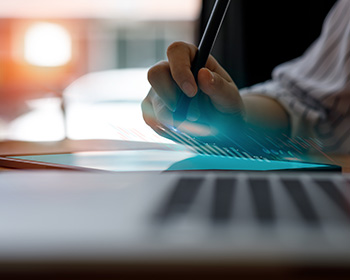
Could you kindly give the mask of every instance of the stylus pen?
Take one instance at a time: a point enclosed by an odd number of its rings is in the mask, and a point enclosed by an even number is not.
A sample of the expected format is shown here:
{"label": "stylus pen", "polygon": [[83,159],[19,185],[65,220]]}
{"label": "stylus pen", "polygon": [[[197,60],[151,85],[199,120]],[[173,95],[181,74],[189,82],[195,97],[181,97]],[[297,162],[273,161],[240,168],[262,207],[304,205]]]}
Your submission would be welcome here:
{"label": "stylus pen", "polygon": [[[207,61],[215,42],[221,26],[225,15],[228,8],[231,0],[216,0],[214,6],[202,37],[198,47],[198,49],[194,59],[192,63],[191,70],[197,83],[197,76],[200,69],[204,67]],[[181,91],[180,96],[174,116],[175,121],[178,125],[182,123],[186,118],[188,110],[190,103],[193,98],[198,98],[199,92],[197,92],[196,97],[191,98],[182,92]]]}

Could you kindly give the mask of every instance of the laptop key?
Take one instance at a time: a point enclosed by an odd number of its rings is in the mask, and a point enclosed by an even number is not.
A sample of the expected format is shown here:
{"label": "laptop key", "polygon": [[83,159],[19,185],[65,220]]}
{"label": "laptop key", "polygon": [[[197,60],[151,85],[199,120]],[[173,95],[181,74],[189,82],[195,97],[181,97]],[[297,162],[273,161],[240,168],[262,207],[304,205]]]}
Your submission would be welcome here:
{"label": "laptop key", "polygon": [[178,182],[161,208],[157,216],[159,219],[164,221],[172,218],[186,214],[189,210],[193,204],[201,186],[204,180],[203,178],[181,178]]}
{"label": "laptop key", "polygon": [[253,206],[255,211],[255,214],[259,222],[266,224],[273,224],[275,221],[275,217],[273,201],[271,190],[268,179],[258,178],[255,179],[249,179],[249,184],[253,202]]}
{"label": "laptop key", "polygon": [[350,219],[350,205],[346,198],[344,196],[339,190],[336,186],[334,182],[326,179],[315,179],[314,181],[319,187],[335,204],[346,216],[346,217]]}
{"label": "laptop key", "polygon": [[319,218],[313,205],[309,197],[304,188],[304,187],[298,179],[282,179],[282,181],[284,185],[286,190],[289,194],[292,200],[300,214],[303,220],[308,223],[315,225],[319,224]]}
{"label": "laptop key", "polygon": [[214,223],[225,223],[230,221],[232,214],[232,205],[234,193],[234,190],[236,186],[236,178],[217,178],[214,186],[212,200],[211,214],[211,218]]}

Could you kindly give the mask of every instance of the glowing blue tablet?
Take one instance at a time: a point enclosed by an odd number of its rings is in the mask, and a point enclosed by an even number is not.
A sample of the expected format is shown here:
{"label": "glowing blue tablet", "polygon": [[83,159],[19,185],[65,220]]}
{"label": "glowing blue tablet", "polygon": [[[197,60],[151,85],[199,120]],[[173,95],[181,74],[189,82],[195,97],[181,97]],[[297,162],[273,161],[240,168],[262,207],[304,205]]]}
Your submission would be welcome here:
{"label": "glowing blue tablet", "polygon": [[114,151],[92,152],[83,152],[68,154],[55,154],[24,156],[16,156],[8,158],[22,164],[37,165],[58,168],[83,169],[89,169],[111,171],[121,172],[132,171],[167,171],[190,170],[220,170],[243,171],[273,171],[282,170],[286,171],[295,170],[303,170],[307,171],[316,170],[340,170],[340,167],[332,165],[283,160],[271,160],[255,158],[249,158],[231,157],[220,155],[209,155],[199,154],[185,150],[174,150],[147,149],[143,150],[130,150]]}

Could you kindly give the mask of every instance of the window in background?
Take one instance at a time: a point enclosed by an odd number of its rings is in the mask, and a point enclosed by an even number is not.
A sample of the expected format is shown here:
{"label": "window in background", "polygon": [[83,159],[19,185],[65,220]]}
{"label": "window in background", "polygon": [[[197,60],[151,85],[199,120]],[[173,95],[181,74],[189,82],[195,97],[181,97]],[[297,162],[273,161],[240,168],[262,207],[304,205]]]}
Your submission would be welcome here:
{"label": "window in background", "polygon": [[[166,58],[166,48],[171,42],[179,40],[195,43],[197,24],[202,0],[78,0],[12,0],[10,1],[0,1],[0,43],[0,66],[0,103],[5,104],[8,112],[14,111],[11,107],[19,100],[58,95],[70,81],[88,73],[113,69],[117,71],[136,68],[145,70],[158,61]],[[47,115],[29,113],[13,121],[15,129],[11,129],[11,122],[7,127],[6,133],[0,133],[9,139],[32,140],[56,140],[65,132],[57,133],[63,125],[57,123],[57,116],[49,116],[50,112],[57,114],[60,106],[57,102],[57,110],[40,110]],[[125,94],[125,87],[115,84],[113,76],[110,84],[104,85],[105,91],[112,94],[106,98],[119,98],[118,94]],[[145,88],[137,93],[138,97],[126,96],[138,100],[148,92],[147,81],[141,81]],[[137,125],[141,125],[141,120],[139,105],[135,103],[137,110]],[[5,112],[0,110],[0,119],[6,119]],[[92,96],[102,96],[101,90],[97,90]],[[130,118],[124,118],[124,122],[129,119],[129,125],[136,123]],[[47,101],[33,107],[47,106]],[[56,128],[54,133],[49,134],[52,127]],[[87,97],[87,92],[82,92],[81,96]],[[95,130],[89,124],[87,130]],[[104,137],[102,132],[95,137]],[[47,42],[46,47],[39,42]],[[34,129],[21,129],[30,127]],[[114,133],[109,138],[114,138]],[[124,84],[128,84],[125,78]]]}
{"label": "window in background", "polygon": [[[0,1],[0,24],[7,24],[9,19],[11,24],[25,20],[33,22],[37,21],[46,21],[75,22],[79,27],[83,24],[83,32],[75,35],[79,41],[83,42],[88,52],[86,72],[106,69],[148,66],[152,65],[157,60],[165,58],[166,47],[172,42],[178,40],[194,42],[198,19],[201,7],[201,0],[98,0],[81,0],[77,1],[65,0],[12,0],[10,1]],[[76,29],[73,23],[72,30]]]}
{"label": "window in background", "polygon": [[125,1],[125,14],[111,18],[109,17],[95,19],[91,21],[88,35],[89,71],[96,71],[105,69],[139,67],[149,67],[158,61],[166,58],[166,49],[168,45],[177,40],[186,41],[191,43],[195,43],[197,27],[197,20],[199,16],[201,4],[201,0],[160,1],[156,0],[150,1]]}
{"label": "window in background", "polygon": [[150,22],[138,25],[125,26],[117,29],[116,36],[116,45],[117,53],[116,64],[117,68],[140,67],[148,67],[158,61],[166,59],[166,50],[168,45],[177,40],[180,40],[194,43],[196,25],[192,22],[182,21],[177,22]]}

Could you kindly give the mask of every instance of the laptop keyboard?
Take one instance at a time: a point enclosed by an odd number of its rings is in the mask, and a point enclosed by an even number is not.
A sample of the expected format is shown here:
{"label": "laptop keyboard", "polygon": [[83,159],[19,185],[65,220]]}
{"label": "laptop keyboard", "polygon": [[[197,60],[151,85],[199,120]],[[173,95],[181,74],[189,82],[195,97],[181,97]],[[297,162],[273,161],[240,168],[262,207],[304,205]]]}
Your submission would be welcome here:
{"label": "laptop keyboard", "polygon": [[275,212],[272,197],[271,189],[268,180],[264,178],[265,179],[249,179],[249,188],[253,204],[254,212],[258,221],[262,223],[273,223],[275,220]]}
{"label": "laptop keyboard", "polygon": [[303,175],[297,177],[293,175],[261,175],[251,176],[239,174],[230,176],[211,175],[206,177],[186,176],[178,179],[171,189],[166,195],[157,211],[157,221],[167,222],[178,221],[182,219],[193,219],[215,223],[233,225],[237,222],[252,223],[258,223],[265,226],[273,226],[279,222],[305,224],[311,226],[320,226],[326,224],[350,225],[350,181],[340,175],[324,176]]}
{"label": "laptop keyboard", "polygon": [[202,184],[203,179],[197,178],[181,178],[177,183],[171,194],[159,214],[159,218],[165,220],[177,216],[185,214],[188,212],[194,202],[198,192]]}
{"label": "laptop keyboard", "polygon": [[317,224],[319,223],[319,218],[317,213],[314,207],[310,197],[306,191],[303,184],[302,184],[301,180],[293,179],[285,179],[281,181],[283,185],[290,198],[293,202],[300,215],[301,219],[308,223]]}
{"label": "laptop keyboard", "polygon": [[211,217],[212,221],[217,222],[222,222],[229,221],[233,215],[231,210],[234,199],[236,185],[237,181],[233,178],[218,178],[216,180],[215,187],[213,191],[211,206]]}

